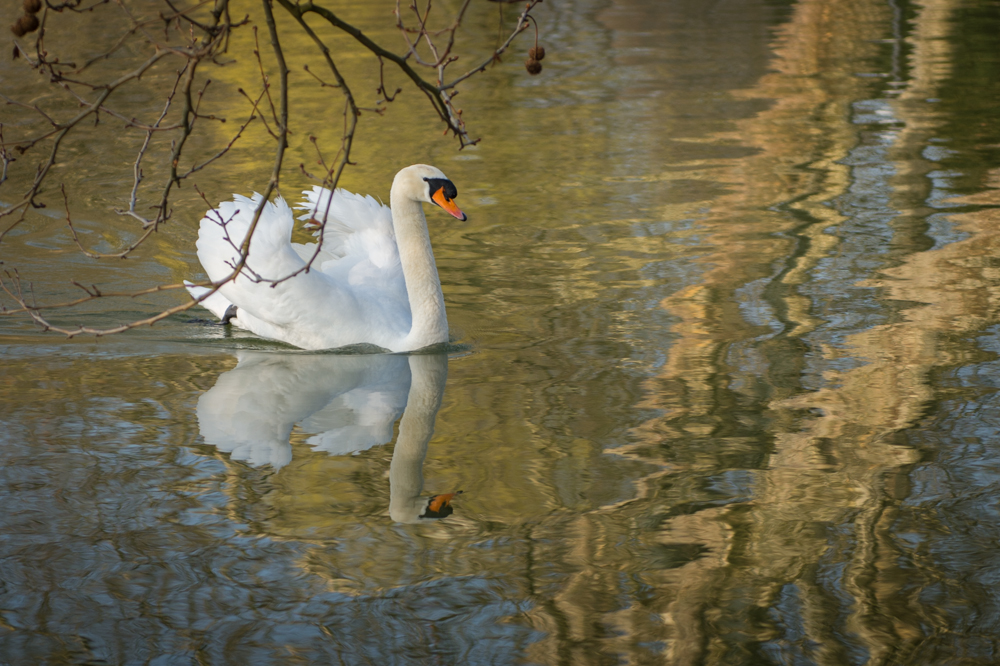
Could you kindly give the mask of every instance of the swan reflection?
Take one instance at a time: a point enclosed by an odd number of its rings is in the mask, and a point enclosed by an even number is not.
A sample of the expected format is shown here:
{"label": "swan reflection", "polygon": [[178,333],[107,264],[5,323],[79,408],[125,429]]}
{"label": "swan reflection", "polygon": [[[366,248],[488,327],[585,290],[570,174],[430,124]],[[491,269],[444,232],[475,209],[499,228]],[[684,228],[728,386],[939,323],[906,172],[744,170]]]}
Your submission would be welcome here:
{"label": "swan reflection", "polygon": [[451,514],[451,494],[422,497],[423,479],[422,466],[443,396],[447,373],[447,354],[403,356],[391,355],[348,356],[291,354],[240,351],[236,368],[220,375],[215,385],[198,399],[197,412],[200,431],[205,442],[253,466],[270,465],[277,470],[291,462],[290,434],[296,424],[310,436],[306,441],[315,449],[338,455],[354,454],[391,441],[395,421],[401,416],[399,432],[390,467],[390,517],[397,522],[415,522],[423,518],[440,518]]}

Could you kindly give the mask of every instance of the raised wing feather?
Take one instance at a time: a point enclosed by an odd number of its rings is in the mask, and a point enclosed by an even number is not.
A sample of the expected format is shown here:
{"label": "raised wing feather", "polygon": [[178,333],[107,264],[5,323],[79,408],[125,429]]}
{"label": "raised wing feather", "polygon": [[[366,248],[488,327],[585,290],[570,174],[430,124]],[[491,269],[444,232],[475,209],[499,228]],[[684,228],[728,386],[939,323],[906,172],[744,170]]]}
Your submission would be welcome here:
{"label": "raised wing feather", "polygon": [[[309,270],[303,270],[317,246],[290,243],[295,216],[283,198],[265,204],[251,240],[247,264],[235,281],[224,284],[218,293],[239,308],[237,323],[260,335],[286,341],[303,348],[318,349],[367,342],[389,341],[410,331],[411,317],[398,251],[392,231],[391,211],[373,199],[337,192],[330,203],[330,210],[339,216],[332,224],[328,221],[322,249]],[[256,194],[251,198],[238,195],[207,214],[201,222],[197,246],[199,260],[214,283],[229,277],[239,259],[240,248],[250,228],[262,195]],[[329,200],[329,192],[316,188],[311,194],[312,214]]]}
{"label": "raised wing feather", "polygon": [[[391,210],[372,197],[355,194],[339,189],[335,191],[316,187],[303,192],[305,199],[296,209],[306,212],[298,218],[326,224],[322,239],[323,246],[313,265],[336,280],[360,289],[373,289],[381,293],[381,298],[408,305],[406,289],[392,222]],[[306,261],[316,252],[316,244],[292,244],[297,253]]]}

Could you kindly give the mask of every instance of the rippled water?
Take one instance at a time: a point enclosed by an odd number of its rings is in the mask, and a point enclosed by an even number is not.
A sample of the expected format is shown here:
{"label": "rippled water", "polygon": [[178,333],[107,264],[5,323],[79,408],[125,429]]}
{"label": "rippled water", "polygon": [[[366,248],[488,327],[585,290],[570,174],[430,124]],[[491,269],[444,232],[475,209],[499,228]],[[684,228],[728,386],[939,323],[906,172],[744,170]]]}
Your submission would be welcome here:
{"label": "rippled water", "polygon": [[[363,116],[357,159],[342,185],[386,198],[393,171],[407,162],[434,162],[457,183],[467,223],[429,216],[454,339],[447,353],[408,356],[305,354],[182,316],[111,338],[63,340],[17,317],[0,320],[0,664],[990,664],[999,661],[1000,365],[1000,214],[1000,8],[989,0],[740,2],[551,0],[537,13],[548,54],[541,76],[527,77],[518,51],[463,91],[467,122],[482,145],[458,153],[419,100],[402,98],[384,117]],[[58,199],[0,246],[0,260],[17,268],[41,298],[71,294],[70,279],[131,288],[198,275],[193,241],[203,203],[185,189],[173,220],[135,262],[101,263],[79,255],[66,231]],[[135,145],[80,142],[59,173],[71,190],[83,239],[102,250],[118,248],[135,231],[109,210],[127,196]],[[269,139],[259,131],[199,185],[214,201],[267,184]],[[107,325],[149,314],[181,298],[174,293],[94,307],[87,321]],[[321,141],[337,142],[326,92],[295,98]],[[341,11],[384,39],[394,38],[389,5]],[[3,94],[31,96],[22,63],[4,58],[0,67]],[[496,6],[481,3],[466,26],[470,40],[495,38]],[[444,519],[418,518],[431,497],[460,491]],[[243,61],[213,82],[230,97],[252,65]],[[307,131],[293,137],[292,163],[308,159]],[[0,189],[3,204],[14,202],[23,183],[15,177]],[[288,170],[286,194],[308,183]],[[9,126],[24,118],[1,106]]]}

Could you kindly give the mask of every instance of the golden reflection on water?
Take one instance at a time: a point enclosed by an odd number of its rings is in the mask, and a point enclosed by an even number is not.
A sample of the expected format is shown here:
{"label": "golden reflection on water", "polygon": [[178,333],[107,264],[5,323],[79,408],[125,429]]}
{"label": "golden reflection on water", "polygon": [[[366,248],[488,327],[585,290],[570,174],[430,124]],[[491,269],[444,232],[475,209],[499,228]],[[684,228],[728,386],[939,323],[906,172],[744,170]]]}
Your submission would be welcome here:
{"label": "golden reflection on water", "polygon": [[[399,164],[435,162],[456,182],[470,221],[431,227],[456,342],[451,357],[342,357],[295,354],[183,318],[119,339],[63,344],[6,320],[0,388],[5,495],[18,505],[7,517],[0,650],[26,662],[124,661],[162,655],[205,662],[492,663],[586,664],[993,663],[995,510],[994,375],[1000,174],[976,140],[996,140],[981,115],[963,115],[962,58],[988,58],[955,36],[973,24],[959,3],[930,1],[911,5],[865,0],[723,7],[632,1],[545,7],[550,56],[544,76],[529,80],[513,57],[466,91],[469,121],[485,136],[482,146],[459,153],[433,133],[429,113],[404,95],[382,119],[365,118],[366,136],[344,186],[383,196]],[[16,252],[51,294],[72,275],[130,282],[135,273],[53,262],[71,254],[56,220],[21,236]],[[195,273],[192,241],[200,203],[181,197],[177,218],[158,239],[145,279],[176,280]],[[266,178],[267,135],[257,130],[204,186],[216,199]],[[309,132],[332,146],[339,136],[328,90],[309,88],[294,99],[304,115],[291,152],[307,160]],[[255,63],[242,61],[218,75],[219,109],[235,118],[242,108],[232,91],[252,78]],[[462,490],[452,515],[441,521],[414,519],[429,496]],[[109,167],[98,179],[87,215],[103,224],[116,182]],[[383,7],[350,8],[376,33]],[[469,23],[488,28],[495,8],[481,3]],[[286,195],[303,185],[291,169],[284,174]],[[372,69],[372,62],[346,60],[353,76]],[[289,59],[302,60],[306,45],[292,43]]]}

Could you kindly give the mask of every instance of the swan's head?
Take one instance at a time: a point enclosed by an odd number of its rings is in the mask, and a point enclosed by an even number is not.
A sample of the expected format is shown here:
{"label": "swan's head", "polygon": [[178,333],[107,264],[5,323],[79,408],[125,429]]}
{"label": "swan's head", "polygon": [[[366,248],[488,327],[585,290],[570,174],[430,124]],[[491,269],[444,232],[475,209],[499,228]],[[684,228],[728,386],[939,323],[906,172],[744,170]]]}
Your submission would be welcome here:
{"label": "swan's head", "polygon": [[390,501],[389,514],[394,522],[411,524],[428,520],[437,520],[451,516],[454,510],[450,501],[455,497],[462,494],[462,490],[454,493],[441,494],[428,497],[415,497],[408,501],[404,500]]}
{"label": "swan's head", "polygon": [[450,214],[460,220],[464,221],[468,218],[457,206],[454,201],[457,195],[457,190],[454,184],[438,168],[428,165],[418,164],[404,168],[396,175],[393,186],[394,191],[399,185],[414,200],[433,204],[442,208]]}

